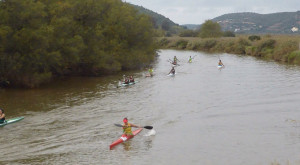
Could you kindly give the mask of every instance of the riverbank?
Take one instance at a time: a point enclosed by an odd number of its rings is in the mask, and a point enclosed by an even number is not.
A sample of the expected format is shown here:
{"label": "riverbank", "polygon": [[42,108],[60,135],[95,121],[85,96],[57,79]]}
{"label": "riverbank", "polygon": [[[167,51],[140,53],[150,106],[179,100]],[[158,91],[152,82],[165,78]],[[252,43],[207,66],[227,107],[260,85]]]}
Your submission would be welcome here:
{"label": "riverbank", "polygon": [[247,55],[259,57],[266,59],[271,59],[279,62],[283,62],[289,64],[293,64],[300,65],[300,36],[291,36],[275,35],[273,36],[269,35],[259,36],[261,40],[256,40],[252,41],[248,39],[250,36],[243,35],[241,36],[234,37],[212,38],[204,39],[197,37],[169,37],[157,38],[158,45],[162,49],[190,50],[199,51],[209,52],[214,53],[227,53],[243,55]]}

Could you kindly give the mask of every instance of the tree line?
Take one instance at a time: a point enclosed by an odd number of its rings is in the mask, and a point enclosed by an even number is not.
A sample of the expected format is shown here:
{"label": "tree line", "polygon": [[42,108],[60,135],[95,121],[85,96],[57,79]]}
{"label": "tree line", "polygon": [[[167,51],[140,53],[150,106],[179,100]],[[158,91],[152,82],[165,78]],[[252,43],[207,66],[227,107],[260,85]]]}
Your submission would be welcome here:
{"label": "tree line", "polygon": [[195,30],[185,30],[180,32],[179,36],[182,37],[193,37],[210,38],[229,37],[235,37],[235,35],[233,32],[229,31],[222,31],[222,29],[219,23],[215,22],[211,20],[206,20],[205,23],[203,23],[199,29]]}
{"label": "tree line", "polygon": [[142,67],[144,65],[154,60],[156,47],[153,38],[154,34],[152,21],[148,16],[138,13],[131,5],[124,3],[120,0],[86,0],[84,1],[76,0],[3,0],[0,3],[0,85],[31,87],[35,87],[51,80],[55,77],[70,75],[96,76],[110,74],[114,72]]}

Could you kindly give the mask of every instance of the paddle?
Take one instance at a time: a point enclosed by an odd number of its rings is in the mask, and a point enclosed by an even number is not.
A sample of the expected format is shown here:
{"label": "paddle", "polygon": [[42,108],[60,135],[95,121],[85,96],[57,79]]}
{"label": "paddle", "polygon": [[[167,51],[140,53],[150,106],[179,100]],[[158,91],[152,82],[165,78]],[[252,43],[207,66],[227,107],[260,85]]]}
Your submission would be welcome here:
{"label": "paddle", "polygon": [[[153,129],[153,126],[145,126],[142,128],[149,129]],[[123,127],[123,125],[119,124],[114,124],[114,125],[119,127]]]}

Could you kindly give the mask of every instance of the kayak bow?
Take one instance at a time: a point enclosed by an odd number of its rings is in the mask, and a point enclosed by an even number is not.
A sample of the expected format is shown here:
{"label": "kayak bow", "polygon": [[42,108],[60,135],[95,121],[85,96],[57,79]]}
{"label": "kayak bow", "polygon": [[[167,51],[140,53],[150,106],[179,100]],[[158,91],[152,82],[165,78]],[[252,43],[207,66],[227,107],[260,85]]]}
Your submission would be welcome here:
{"label": "kayak bow", "polygon": [[5,121],[5,122],[0,124],[0,127],[5,126],[5,125],[20,121],[21,120],[25,118],[23,117],[18,117],[10,119],[9,119]]}
{"label": "kayak bow", "polygon": [[124,134],[117,140],[113,142],[110,146],[110,150],[111,149],[115,146],[132,138],[142,131],[143,128],[140,128],[132,132],[134,134],[129,136],[128,136]]}

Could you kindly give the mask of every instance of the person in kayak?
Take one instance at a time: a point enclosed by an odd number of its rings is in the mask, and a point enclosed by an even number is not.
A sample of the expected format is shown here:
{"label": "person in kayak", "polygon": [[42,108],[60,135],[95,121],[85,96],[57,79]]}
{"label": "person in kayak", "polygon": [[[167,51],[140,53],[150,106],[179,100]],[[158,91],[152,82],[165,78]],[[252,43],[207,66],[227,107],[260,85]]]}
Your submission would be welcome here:
{"label": "person in kayak", "polygon": [[174,76],[175,72],[175,70],[173,66],[171,70],[169,73],[169,74],[173,74]]}
{"label": "person in kayak", "polygon": [[178,60],[176,56],[174,56],[173,61],[175,63],[177,63]]}
{"label": "person in kayak", "polygon": [[193,58],[190,56],[188,62],[191,63]]}
{"label": "person in kayak", "polygon": [[133,76],[130,76],[129,78],[129,82],[135,82]]}
{"label": "person in kayak", "polygon": [[125,84],[129,84],[129,77],[124,75],[123,76],[123,83]]}
{"label": "person in kayak", "polygon": [[151,66],[148,71],[150,76],[152,77],[153,75],[153,68]]}
{"label": "person in kayak", "polygon": [[220,59],[218,65],[220,66],[224,66],[224,65]]}
{"label": "person in kayak", "polygon": [[131,128],[132,127],[140,128],[140,127],[130,123],[128,123],[128,119],[126,118],[124,118],[123,121],[124,122],[123,129],[123,133],[128,136],[129,135],[133,135]]}
{"label": "person in kayak", "polygon": [[4,123],[5,121],[5,117],[4,110],[0,108],[0,123]]}

